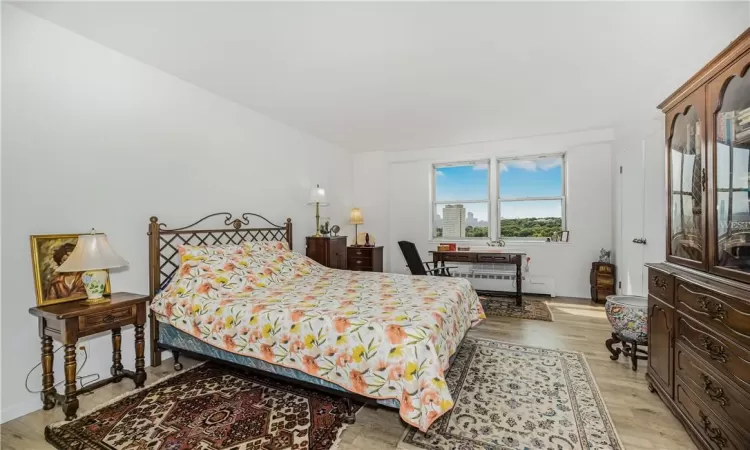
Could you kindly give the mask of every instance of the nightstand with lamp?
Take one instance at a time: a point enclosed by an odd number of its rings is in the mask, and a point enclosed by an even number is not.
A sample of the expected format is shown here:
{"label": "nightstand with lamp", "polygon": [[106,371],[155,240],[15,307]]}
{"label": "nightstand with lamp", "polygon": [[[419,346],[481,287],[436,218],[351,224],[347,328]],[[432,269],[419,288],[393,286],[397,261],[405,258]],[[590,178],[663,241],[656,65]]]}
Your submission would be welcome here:
{"label": "nightstand with lamp", "polygon": [[[143,387],[146,379],[145,364],[145,336],[144,329],[147,313],[147,303],[151,300],[150,296],[130,293],[115,293],[110,296],[104,296],[108,275],[107,269],[126,266],[127,262],[112,249],[105,234],[95,233],[92,229],[92,233],[79,236],[75,247],[68,258],[57,268],[57,272],[84,272],[82,278],[88,298],[83,301],[75,300],[30,308],[29,313],[38,318],[42,350],[41,360],[42,372],[42,386],[41,399],[45,410],[52,409],[59,402],[68,421],[74,419],[79,405],[77,396],[110,383],[116,383],[125,378],[133,379],[136,387]],[[96,334],[105,331],[112,331],[112,356],[111,377],[88,385],[80,389],[76,389],[76,346],[79,338]],[[121,328],[132,324],[135,328],[135,371],[125,370],[121,361]],[[65,383],[64,396],[57,393],[54,384],[53,361],[53,338],[64,345],[64,362]]]}
{"label": "nightstand with lamp", "polygon": [[347,270],[364,271],[383,272],[383,246],[378,246],[370,245],[366,239],[364,246],[359,244],[359,235],[357,226],[364,223],[362,212],[360,208],[353,208],[350,213],[349,223],[355,225],[355,234],[354,245],[347,247]]}

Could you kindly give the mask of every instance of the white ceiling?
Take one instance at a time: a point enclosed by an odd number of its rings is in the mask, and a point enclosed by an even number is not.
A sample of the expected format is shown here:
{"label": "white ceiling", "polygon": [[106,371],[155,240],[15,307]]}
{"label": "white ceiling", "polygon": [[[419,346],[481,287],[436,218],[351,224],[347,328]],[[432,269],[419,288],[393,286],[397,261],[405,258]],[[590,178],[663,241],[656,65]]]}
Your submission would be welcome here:
{"label": "white ceiling", "polygon": [[148,64],[271,117],[354,151],[420,148],[610,126],[656,112],[654,107],[750,24],[749,2],[721,3],[247,3],[52,2],[19,4],[23,9]]}

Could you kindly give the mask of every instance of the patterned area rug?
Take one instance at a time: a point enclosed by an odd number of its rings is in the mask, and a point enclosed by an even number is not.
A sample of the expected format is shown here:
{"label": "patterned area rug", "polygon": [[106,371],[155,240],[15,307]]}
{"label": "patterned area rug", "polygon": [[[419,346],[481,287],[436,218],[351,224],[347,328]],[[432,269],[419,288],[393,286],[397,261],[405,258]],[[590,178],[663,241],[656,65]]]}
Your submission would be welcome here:
{"label": "patterned area rug", "polygon": [[399,449],[453,450],[496,449],[543,449],[547,450],[570,449],[604,449],[619,450],[623,449],[582,353],[543,349],[466,337],[447,376],[447,381],[456,403],[453,409],[433,423],[426,434],[410,426],[399,443]]}
{"label": "patterned area rug", "polygon": [[333,446],[344,427],[343,420],[344,400],[321,393],[292,386],[261,377],[245,374],[239,370],[213,363],[206,363],[119,398],[76,420],[48,426],[45,430],[46,440],[57,448],[68,450],[111,449],[292,450],[326,450]]}
{"label": "patterned area rug", "polygon": [[480,296],[481,303],[487,316],[501,316],[528,319],[547,321],[553,321],[553,317],[549,307],[545,301],[532,298],[524,298],[523,302],[523,306],[516,306],[516,298],[505,296]]}

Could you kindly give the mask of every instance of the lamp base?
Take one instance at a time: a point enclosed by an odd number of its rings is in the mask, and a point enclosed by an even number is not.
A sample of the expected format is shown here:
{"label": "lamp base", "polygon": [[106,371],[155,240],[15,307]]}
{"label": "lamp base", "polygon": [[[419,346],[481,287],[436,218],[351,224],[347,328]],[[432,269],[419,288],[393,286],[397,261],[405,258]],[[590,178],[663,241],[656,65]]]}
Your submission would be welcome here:
{"label": "lamp base", "polygon": [[84,303],[88,305],[102,303],[110,301],[110,298],[104,296],[105,287],[107,282],[108,276],[109,275],[107,270],[93,270],[84,272],[82,279],[88,298]]}
{"label": "lamp base", "polygon": [[108,303],[111,301],[111,297],[105,296],[102,297],[93,299],[88,299],[81,302],[82,304],[87,305],[95,305],[99,304]]}

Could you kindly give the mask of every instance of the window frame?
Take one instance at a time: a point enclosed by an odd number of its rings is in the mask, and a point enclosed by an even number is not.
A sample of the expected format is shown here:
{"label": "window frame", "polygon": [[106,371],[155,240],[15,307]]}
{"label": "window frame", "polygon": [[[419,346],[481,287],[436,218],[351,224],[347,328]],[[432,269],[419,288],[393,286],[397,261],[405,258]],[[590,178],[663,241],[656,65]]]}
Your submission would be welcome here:
{"label": "window frame", "polygon": [[[546,242],[547,237],[502,237],[501,220],[501,202],[508,202],[533,201],[561,201],[561,231],[567,230],[566,221],[566,209],[567,205],[566,180],[567,167],[566,154],[564,153],[531,155],[503,158],[496,158],[495,168],[496,172],[496,196],[495,201],[496,205],[495,224],[493,228],[496,232],[498,238],[505,241],[542,242]],[[541,159],[552,159],[555,158],[561,158],[561,196],[519,197],[511,197],[503,198],[500,190],[502,174],[501,166],[504,162],[513,161],[531,161]]]}
{"label": "window frame", "polygon": [[[452,162],[434,163],[431,166],[431,178],[430,227],[430,241],[441,241],[486,240],[491,239],[493,226],[491,214],[492,196],[492,158],[481,159]],[[437,209],[437,205],[470,204],[478,204],[481,203],[487,203],[488,237],[463,237],[453,238],[441,236],[436,236],[434,223]],[[472,166],[479,164],[486,164],[487,168],[487,197],[483,200],[462,200],[440,201],[436,200],[437,180],[437,173],[440,168],[463,166]]]}
{"label": "window frame", "polygon": [[[558,200],[561,202],[562,230],[567,230],[567,156],[565,152],[546,154],[522,155],[510,157],[494,157],[433,163],[429,166],[431,171],[430,178],[431,187],[430,191],[429,242],[438,242],[488,241],[500,238],[507,242],[524,242],[533,243],[546,241],[546,237],[501,237],[501,201],[531,201],[540,200],[554,201]],[[510,161],[525,161],[552,158],[561,158],[561,196],[529,197],[512,197],[502,198],[500,191],[500,184],[502,175],[500,164]],[[437,172],[440,168],[449,167],[475,165],[478,164],[487,164],[488,170],[488,191],[486,200],[464,200],[436,201],[437,179]],[[437,205],[462,204],[476,204],[479,203],[487,203],[489,227],[488,225],[488,237],[470,237],[448,238],[435,235],[435,217]]]}

